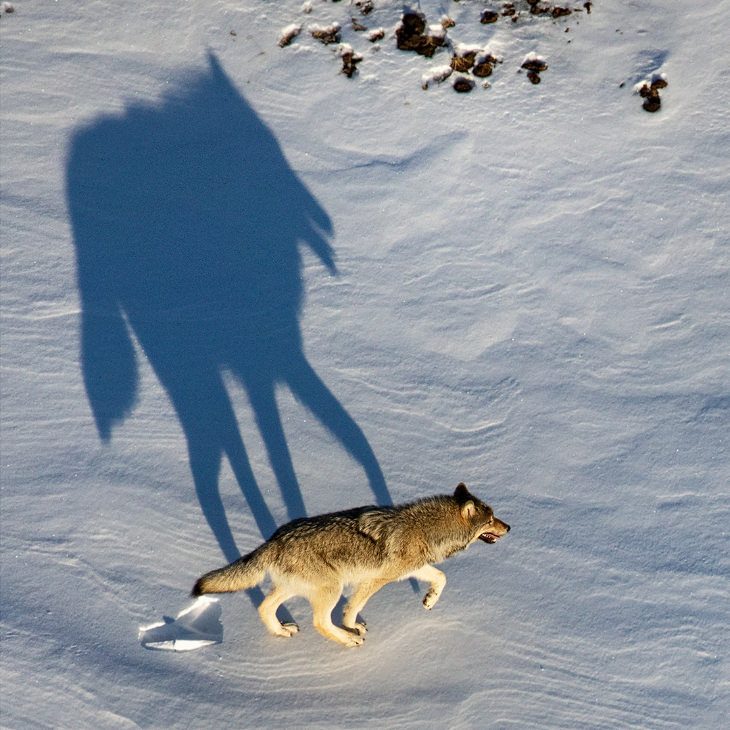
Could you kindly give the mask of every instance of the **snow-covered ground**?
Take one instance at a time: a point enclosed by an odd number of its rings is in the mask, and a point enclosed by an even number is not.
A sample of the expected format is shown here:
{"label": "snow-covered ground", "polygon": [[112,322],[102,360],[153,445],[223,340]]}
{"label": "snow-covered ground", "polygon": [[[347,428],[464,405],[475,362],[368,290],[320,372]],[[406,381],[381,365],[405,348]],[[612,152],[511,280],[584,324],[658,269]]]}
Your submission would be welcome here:
{"label": "snow-covered ground", "polygon": [[[16,0],[0,14],[2,233],[2,616],[0,724],[8,728],[360,727],[509,728],[721,727],[730,712],[730,489],[730,179],[728,2],[599,1],[568,16],[532,15],[516,0],[517,16],[479,23],[485,6],[503,12],[503,3],[420,1],[429,27],[453,18],[445,38],[463,54],[473,48],[500,61],[469,93],[457,93],[443,76],[452,52],[444,47],[431,58],[395,48],[401,3],[373,0],[374,10],[352,3],[246,0],[132,3]],[[478,544],[443,565],[449,582],[436,609],[426,613],[409,581],[383,588],[365,608],[370,633],[362,649],[345,650],[317,634],[303,599],[286,604],[303,629],[289,641],[267,635],[247,594],[228,595],[202,609],[201,623],[215,643],[195,651],[153,651],[150,636],[185,636],[187,595],[196,576],[253,547],[288,517],[452,491],[461,479],[513,527],[497,546]],[[341,73],[342,48],[313,39],[310,28],[335,24],[360,61],[352,79]],[[636,86],[662,77],[661,110],[647,114]],[[537,57],[549,66],[533,85],[520,65]],[[281,31],[302,27],[289,46],[278,46]]]}

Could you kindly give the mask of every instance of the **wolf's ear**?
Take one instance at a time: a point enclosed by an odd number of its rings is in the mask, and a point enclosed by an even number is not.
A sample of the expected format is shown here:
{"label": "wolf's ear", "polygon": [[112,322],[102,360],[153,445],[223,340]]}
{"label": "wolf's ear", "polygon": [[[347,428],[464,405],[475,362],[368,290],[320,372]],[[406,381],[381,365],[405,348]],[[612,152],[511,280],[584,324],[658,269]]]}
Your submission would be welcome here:
{"label": "wolf's ear", "polygon": [[463,482],[460,482],[456,488],[453,496],[460,504],[469,500],[473,499],[472,495],[471,495],[466,486]]}
{"label": "wolf's ear", "polygon": [[469,492],[465,484],[462,482],[457,487],[454,493],[454,497],[459,505],[462,517],[467,520],[476,514],[476,507],[472,496]]}

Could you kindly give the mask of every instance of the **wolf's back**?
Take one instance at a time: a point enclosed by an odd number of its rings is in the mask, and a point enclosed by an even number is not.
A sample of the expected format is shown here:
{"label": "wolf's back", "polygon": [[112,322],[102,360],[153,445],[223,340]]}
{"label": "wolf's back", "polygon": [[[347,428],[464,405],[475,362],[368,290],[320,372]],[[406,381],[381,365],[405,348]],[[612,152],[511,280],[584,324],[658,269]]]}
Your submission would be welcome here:
{"label": "wolf's back", "polygon": [[265,543],[257,549],[222,568],[208,572],[199,578],[192,589],[191,595],[195,597],[210,593],[218,593],[233,592],[253,587],[259,584],[265,577],[269,564],[268,554],[269,546]]}

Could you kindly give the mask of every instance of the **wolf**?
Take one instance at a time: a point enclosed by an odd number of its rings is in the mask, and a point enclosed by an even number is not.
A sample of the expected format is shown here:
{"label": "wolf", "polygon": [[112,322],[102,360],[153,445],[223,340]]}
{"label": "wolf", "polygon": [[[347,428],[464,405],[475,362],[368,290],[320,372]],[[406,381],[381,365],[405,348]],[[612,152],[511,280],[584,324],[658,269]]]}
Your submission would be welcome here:
{"label": "wolf", "polygon": [[[325,637],[348,647],[360,646],[363,642],[367,626],[357,617],[371,596],[388,583],[412,577],[431,584],[423,600],[424,607],[429,610],[436,604],[446,583],[445,574],[433,566],[479,540],[493,544],[510,530],[510,526],[495,517],[492,509],[470,493],[464,483],[459,483],[452,495],[435,496],[396,506],[369,506],[294,520],[282,526],[265,542],[253,551],[224,567],[208,572],[199,578],[192,589],[192,596],[236,591],[256,586],[269,574],[274,586],[259,606],[259,615],[269,632],[276,636],[289,637],[299,630],[295,623],[278,621],[276,610],[283,602],[295,596],[304,596],[312,605],[314,627]],[[347,584],[354,584],[353,592],[344,610],[342,628],[333,624],[331,614]]]}

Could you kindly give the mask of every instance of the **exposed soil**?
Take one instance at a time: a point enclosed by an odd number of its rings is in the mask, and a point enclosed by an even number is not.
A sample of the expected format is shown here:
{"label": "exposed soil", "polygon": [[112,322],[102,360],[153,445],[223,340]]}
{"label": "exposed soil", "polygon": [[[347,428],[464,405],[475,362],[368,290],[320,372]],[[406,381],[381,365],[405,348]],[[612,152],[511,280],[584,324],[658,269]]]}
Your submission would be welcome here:
{"label": "exposed soil", "polygon": [[[347,40],[354,42],[353,38],[367,39],[372,45],[394,37],[397,49],[431,58],[442,49],[449,49],[451,56],[449,64],[452,71],[461,74],[452,81],[452,87],[463,94],[476,86],[474,79],[490,77],[502,61],[483,50],[456,51],[459,42],[446,31],[458,33],[457,23],[446,13],[434,25],[430,25],[424,13],[419,10],[407,10],[402,13],[399,24],[391,31],[368,27],[370,21],[381,22],[390,10],[383,0],[355,0],[348,5],[344,22],[349,22],[345,30]],[[571,19],[590,14],[593,2],[554,3],[547,0],[462,0],[464,5],[486,2],[487,7],[474,7],[473,20],[487,26],[498,24],[502,27],[520,26],[525,23],[547,21],[567,32],[572,29],[565,23],[578,24]],[[325,26],[310,26],[307,31],[324,45],[341,43],[342,30],[340,24],[335,22]],[[341,72],[351,79],[356,73],[356,67],[364,58],[349,48],[348,42],[336,53],[343,61]],[[519,67],[532,84],[540,84],[542,73],[549,67],[543,59],[530,58]],[[660,105],[658,90],[649,83],[648,90],[643,93],[645,110],[656,111]],[[292,25],[280,31],[279,45],[283,48],[293,43],[301,31],[301,27]],[[310,14],[314,7],[308,3],[301,11]],[[424,83],[424,88],[428,88],[430,83]],[[490,29],[488,37],[495,33]],[[484,89],[490,85],[484,81]],[[340,0],[331,0],[338,5]],[[546,20],[536,20],[535,16]]]}

